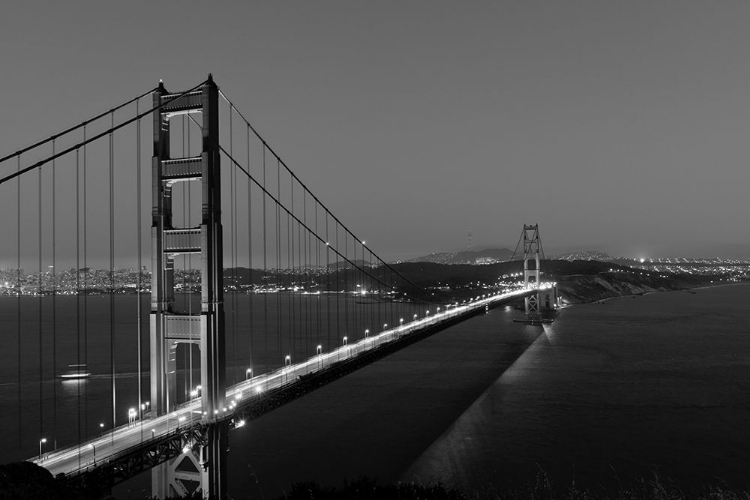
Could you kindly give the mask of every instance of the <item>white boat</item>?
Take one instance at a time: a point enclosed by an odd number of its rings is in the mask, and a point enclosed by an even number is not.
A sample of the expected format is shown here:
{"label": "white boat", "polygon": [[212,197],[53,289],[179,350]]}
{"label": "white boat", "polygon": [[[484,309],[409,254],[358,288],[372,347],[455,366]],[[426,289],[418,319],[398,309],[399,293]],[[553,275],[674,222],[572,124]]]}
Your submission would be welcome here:
{"label": "white boat", "polygon": [[70,364],[68,371],[64,373],[59,375],[59,378],[64,379],[76,379],[87,378],[92,374],[87,371],[87,364]]}

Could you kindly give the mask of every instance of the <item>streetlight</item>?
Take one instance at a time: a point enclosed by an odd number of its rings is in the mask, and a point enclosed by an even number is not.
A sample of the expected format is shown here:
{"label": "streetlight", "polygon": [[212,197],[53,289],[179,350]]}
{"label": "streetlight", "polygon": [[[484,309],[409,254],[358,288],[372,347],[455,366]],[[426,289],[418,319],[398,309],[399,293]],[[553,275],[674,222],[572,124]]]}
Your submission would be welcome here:
{"label": "streetlight", "polygon": [[93,451],[93,462],[95,466],[96,464],[96,449],[94,444],[90,444],[89,446]]}
{"label": "streetlight", "polygon": [[367,337],[368,339],[369,333],[369,329],[365,329],[364,335],[366,339]]}
{"label": "streetlight", "polygon": [[39,460],[42,461],[42,447],[43,443],[46,443],[46,438],[41,438],[39,442]]}
{"label": "streetlight", "polygon": [[252,378],[252,368],[248,368],[246,371],[246,380],[248,380],[248,376],[250,378]]}
{"label": "streetlight", "polygon": [[285,360],[285,370],[284,368],[285,376],[285,384],[288,380],[288,372],[286,369],[287,365],[289,367],[291,367],[291,357],[290,355],[286,355]]}
{"label": "streetlight", "polygon": [[155,431],[156,433],[155,429],[151,429],[152,439],[156,438],[155,437]]}
{"label": "streetlight", "polygon": [[316,352],[319,357],[319,370],[322,369],[322,345],[317,345]]}
{"label": "streetlight", "polygon": [[418,317],[418,314],[414,314],[413,316],[413,320],[416,321]]}
{"label": "streetlight", "polygon": [[100,428],[100,437],[104,436],[103,435],[104,422],[99,424]]}
{"label": "streetlight", "polygon": [[137,416],[137,412],[134,408],[130,408],[128,411],[128,425],[135,424],[135,421]]}

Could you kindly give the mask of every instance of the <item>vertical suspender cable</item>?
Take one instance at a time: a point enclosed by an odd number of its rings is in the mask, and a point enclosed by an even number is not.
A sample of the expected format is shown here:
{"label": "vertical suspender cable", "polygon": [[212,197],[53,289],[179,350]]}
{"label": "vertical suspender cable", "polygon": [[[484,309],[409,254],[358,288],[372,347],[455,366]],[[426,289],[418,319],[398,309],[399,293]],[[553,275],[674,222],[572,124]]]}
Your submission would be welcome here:
{"label": "vertical suspender cable", "polygon": [[[304,328],[304,335],[305,355],[309,354],[308,341],[310,325],[309,308],[309,295],[304,296],[305,313]],[[308,274],[309,270],[308,265],[308,249],[309,233],[306,229],[303,233],[305,237],[304,246],[304,266],[303,270],[304,274],[304,291],[309,293]],[[305,225],[307,226],[306,209],[306,196],[303,190],[303,220]]]}
{"label": "vertical suspender cable", "polygon": [[[316,296],[315,294],[317,308],[316,325],[316,345],[320,345],[321,339],[320,340],[321,320],[321,303],[320,292],[321,288],[320,277],[320,243],[316,242],[316,269],[315,273],[316,289]],[[318,236],[318,205],[316,201],[315,210],[315,232]]]}
{"label": "vertical suspender cable", "polygon": [[[247,183],[247,268],[250,275],[250,287],[247,296],[247,310],[249,314],[248,323],[248,342],[250,349],[250,368],[253,368],[253,298],[254,293],[253,280],[253,230],[252,195],[252,184],[248,178]],[[247,170],[250,171],[250,127],[247,127]]]}
{"label": "vertical suspender cable", "polygon": [[[302,248],[303,244],[302,239],[302,224],[297,221],[297,257],[298,255],[297,264],[300,270],[299,276],[295,279],[301,283],[302,279]],[[299,328],[297,331],[297,337],[294,337],[294,340],[303,335],[303,309],[302,296],[300,295],[298,300],[299,308],[299,313],[297,317],[299,324]],[[296,344],[294,344],[292,349],[296,348]],[[293,177],[290,181],[294,182]]]}
{"label": "vertical suspender cable", "polygon": [[[293,290],[293,257],[291,249],[293,248],[293,225],[292,218],[287,211],[286,222],[286,230],[287,242],[286,246],[287,270],[291,272],[287,272],[287,290]],[[290,331],[294,328],[293,313],[294,299],[293,291],[289,293],[289,298],[287,301],[287,313],[286,318],[290,326],[286,329]]]}
{"label": "vertical suspender cable", "polygon": [[[136,237],[137,253],[137,281],[136,288],[137,310],[137,351],[138,405],[139,419],[141,423],[141,441],[143,441],[143,412],[142,381],[142,306],[141,302],[142,270],[142,238],[141,203],[142,199],[141,172],[141,121],[139,118],[136,122],[136,226],[137,235]],[[136,102],[136,115],[139,115],[139,106],[140,98]]]}
{"label": "vertical suspender cable", "polygon": [[[86,143],[87,127],[83,126],[83,133],[84,144],[83,149],[83,244],[83,267],[84,271],[83,298],[84,296],[83,315],[84,349],[84,362],[88,364],[88,318],[87,314],[88,308],[88,278],[87,255],[87,148]],[[88,390],[86,385],[84,392],[84,428],[88,435]]]}
{"label": "vertical suspender cable", "polygon": [[[80,368],[81,362],[80,335],[81,331],[80,310],[80,295],[81,291],[80,286],[80,158],[79,149],[76,149],[76,168],[75,173],[76,191],[76,207],[75,211],[76,217],[76,268],[76,362]],[[81,426],[82,424],[81,413],[81,384],[76,384],[77,388],[77,421],[78,425],[77,432],[77,442],[81,444],[82,440]],[[79,470],[81,467],[81,451],[79,448],[78,461]]]}
{"label": "vertical suspender cable", "polygon": [[[290,287],[291,291],[290,296],[291,310],[292,312],[290,318],[291,328],[289,328],[290,336],[290,344],[292,347],[292,352],[294,343],[293,340],[296,333],[296,305],[294,287],[296,283],[295,263],[294,254],[295,243],[294,236],[294,223],[293,221],[289,229],[291,236],[291,247],[286,249],[291,259],[290,272]],[[291,212],[294,213],[294,188],[293,179],[290,178],[290,186]],[[277,200],[280,200],[280,172],[278,173],[279,181],[279,190],[277,194]],[[278,160],[277,161],[277,172],[279,167]],[[279,208],[277,204],[277,211]]]}
{"label": "vertical suspender cable", "polygon": [[[340,337],[341,339],[340,322],[340,292],[339,294],[340,278],[339,273],[340,267],[340,263],[338,260],[335,264],[336,268],[336,324],[337,338],[334,344],[331,345],[331,348],[338,344]],[[335,248],[339,248],[339,225],[337,222],[336,227],[336,241]]]}
{"label": "vertical suspender cable", "polygon": [[[231,344],[232,348],[231,364],[233,368],[236,368],[236,325],[237,321],[236,290],[237,278],[235,246],[236,240],[236,193],[235,189],[236,173],[236,166],[230,162],[230,243],[230,261],[232,268],[231,278],[232,286],[230,290],[230,295],[232,307],[232,326],[231,330],[232,338]],[[230,104],[229,117],[229,143],[230,157],[233,157],[233,106]],[[237,381],[232,378],[233,381]]]}
{"label": "vertical suspender cable", "polygon": [[263,188],[264,192],[262,200],[263,206],[263,272],[261,286],[263,291],[264,313],[264,352],[268,352],[268,344],[267,340],[269,331],[268,326],[268,303],[266,285],[267,279],[266,275],[267,271],[267,197],[265,193],[266,187],[266,148],[265,144],[262,144],[262,156],[263,178]]}
{"label": "vertical suspender cable", "polygon": [[[189,388],[189,394],[192,394],[193,386],[193,367],[192,363],[193,357],[193,342],[188,342],[188,348]],[[192,227],[192,223],[190,207],[192,206],[192,187],[188,184],[187,196],[188,196],[187,204],[188,208],[187,213],[187,227]],[[188,315],[192,316],[193,285],[191,283],[188,289]],[[186,155],[182,156],[190,156],[191,154],[190,127],[188,125],[187,134],[187,142]],[[187,254],[188,268],[192,274],[192,253]]]}
{"label": "vertical suspender cable", "polygon": [[[57,373],[56,362],[56,310],[57,302],[56,297],[57,293],[56,270],[56,171],[55,167],[57,161],[53,158],[52,165],[52,263],[52,271],[51,275],[52,279],[52,360],[53,382],[53,449],[57,450],[57,399],[56,394],[57,384],[53,381]],[[52,142],[53,156],[55,153],[55,149],[56,143],[54,139]]]}
{"label": "vertical suspender cable", "polygon": [[[189,209],[189,205],[187,202],[187,195],[188,187],[186,182],[181,182],[182,200],[182,227],[189,227],[187,223],[187,212]],[[188,271],[187,262],[188,256],[183,253],[182,258],[183,275],[182,273],[182,283],[183,299],[187,298],[190,303],[190,295],[186,293],[188,282]],[[185,145],[186,141],[186,122],[185,115],[181,115],[181,125],[182,159],[187,157]],[[188,382],[189,384],[189,377],[186,377],[183,382],[183,394],[187,397],[189,393]],[[187,350],[183,349],[183,366],[188,366],[187,354]],[[179,344],[174,348],[177,351]],[[187,345],[191,345],[190,341]]]}
{"label": "vertical suspender cable", "polygon": [[[281,210],[278,203],[276,203],[276,279],[278,282],[281,257]],[[278,338],[280,352],[283,348],[283,343],[281,339],[281,294],[277,292],[276,295],[276,335]],[[276,199],[281,200],[281,172],[278,160],[276,162]],[[292,343],[292,355],[294,352],[294,343]]]}
{"label": "vertical suspender cable", "polygon": [[43,354],[42,333],[43,327],[42,316],[42,280],[43,276],[42,265],[42,171],[40,166],[38,173],[38,266],[38,314],[39,328],[38,332],[39,354],[38,358],[39,368],[39,396],[40,422],[39,437],[43,438],[43,370]]}
{"label": "vertical suspender cable", "polygon": [[[23,434],[22,421],[21,394],[21,337],[21,312],[22,298],[21,281],[21,181],[20,174],[17,178],[17,221],[16,242],[17,258],[16,281],[17,307],[17,316],[16,320],[17,330],[17,357],[18,361],[17,370],[17,389],[18,411],[18,456],[19,460],[23,460],[22,442],[21,437]],[[17,171],[20,172],[21,155],[19,154],[17,158]]]}
{"label": "vertical suspender cable", "polygon": [[[116,372],[115,361],[115,305],[114,254],[114,141],[113,132],[109,132],[109,256],[110,290],[109,298],[110,312],[110,354],[111,376],[112,404],[112,429],[116,429],[116,383],[115,376]],[[114,111],[111,115],[111,125],[114,129]],[[114,442],[114,432],[111,432],[112,442]]]}
{"label": "vertical suspender cable", "polygon": [[[349,276],[348,251],[348,235],[345,231],[344,236],[344,256],[345,260],[344,277],[344,333],[347,334],[349,329],[349,300],[348,296],[349,286]],[[340,338],[338,341],[342,341]]]}
{"label": "vertical suspender cable", "polygon": [[329,225],[329,217],[327,213],[325,215],[326,237],[326,290],[327,322],[327,330],[328,348],[330,351],[331,345],[331,330],[332,326],[331,321],[331,295],[330,272],[330,260]]}

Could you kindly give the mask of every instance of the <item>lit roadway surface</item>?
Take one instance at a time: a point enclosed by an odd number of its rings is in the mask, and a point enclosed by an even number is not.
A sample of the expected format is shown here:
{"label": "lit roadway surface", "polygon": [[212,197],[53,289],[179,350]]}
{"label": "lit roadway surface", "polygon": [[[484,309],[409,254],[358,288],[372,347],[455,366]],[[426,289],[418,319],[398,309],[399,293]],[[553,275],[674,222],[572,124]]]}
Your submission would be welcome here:
{"label": "lit roadway surface", "polygon": [[[529,293],[529,289],[521,289],[509,293],[480,296],[470,302],[429,311],[423,319],[404,318],[402,324],[393,326],[381,332],[342,346],[330,352],[316,355],[301,363],[291,364],[271,372],[251,378],[228,388],[226,395],[227,410],[221,413],[221,417],[231,417],[235,400],[240,402],[259,397],[263,392],[296,382],[297,377],[324,369],[337,362],[355,357],[359,354],[429,326],[437,325],[454,317],[512,297]],[[179,427],[184,428],[201,419],[201,402],[199,397],[179,405],[178,409],[163,416],[138,420],[105,433],[100,438],[88,441],[76,446],[44,454],[43,461],[36,457],[29,460],[48,469],[53,475],[74,473],[107,461],[114,456],[143,443],[163,437]]]}

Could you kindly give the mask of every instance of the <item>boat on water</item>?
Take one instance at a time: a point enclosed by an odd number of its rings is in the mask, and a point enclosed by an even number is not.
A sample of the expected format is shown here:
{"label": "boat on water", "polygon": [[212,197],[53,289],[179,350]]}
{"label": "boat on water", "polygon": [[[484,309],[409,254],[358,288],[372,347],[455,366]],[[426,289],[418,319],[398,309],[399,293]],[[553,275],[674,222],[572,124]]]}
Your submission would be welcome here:
{"label": "boat on water", "polygon": [[75,379],[88,378],[91,374],[87,369],[87,364],[70,364],[68,366],[69,370],[61,375],[57,376],[62,379]]}

